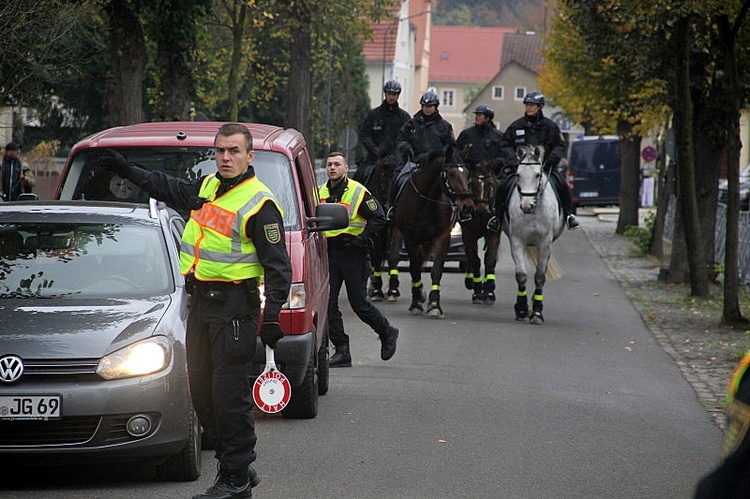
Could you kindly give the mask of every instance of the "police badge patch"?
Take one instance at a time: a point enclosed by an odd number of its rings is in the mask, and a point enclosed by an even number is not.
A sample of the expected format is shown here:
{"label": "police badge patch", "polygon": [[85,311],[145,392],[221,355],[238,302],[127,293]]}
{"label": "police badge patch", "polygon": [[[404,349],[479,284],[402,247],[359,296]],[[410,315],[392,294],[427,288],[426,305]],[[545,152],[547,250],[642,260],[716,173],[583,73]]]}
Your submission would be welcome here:
{"label": "police badge patch", "polygon": [[373,199],[368,199],[366,202],[367,207],[373,212],[377,211],[377,204],[375,200]]}
{"label": "police badge patch", "polygon": [[277,222],[272,224],[268,224],[263,226],[263,227],[267,241],[272,244],[276,244],[280,242],[281,238],[279,225]]}

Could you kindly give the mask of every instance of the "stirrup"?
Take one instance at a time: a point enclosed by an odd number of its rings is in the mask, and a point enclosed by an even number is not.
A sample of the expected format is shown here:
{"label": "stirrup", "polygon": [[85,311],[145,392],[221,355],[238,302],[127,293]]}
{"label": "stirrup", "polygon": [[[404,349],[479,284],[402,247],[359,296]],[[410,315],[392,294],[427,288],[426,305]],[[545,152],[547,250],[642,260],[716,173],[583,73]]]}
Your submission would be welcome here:
{"label": "stirrup", "polygon": [[500,219],[496,216],[492,216],[488,221],[486,227],[489,230],[496,233],[500,231]]}
{"label": "stirrup", "polygon": [[570,216],[569,214],[566,220],[566,223],[568,230],[573,230],[578,229],[580,225],[575,216],[571,214]]}
{"label": "stirrup", "polygon": [[389,207],[389,208],[386,215],[386,219],[391,222],[395,220],[395,206],[393,205]]}

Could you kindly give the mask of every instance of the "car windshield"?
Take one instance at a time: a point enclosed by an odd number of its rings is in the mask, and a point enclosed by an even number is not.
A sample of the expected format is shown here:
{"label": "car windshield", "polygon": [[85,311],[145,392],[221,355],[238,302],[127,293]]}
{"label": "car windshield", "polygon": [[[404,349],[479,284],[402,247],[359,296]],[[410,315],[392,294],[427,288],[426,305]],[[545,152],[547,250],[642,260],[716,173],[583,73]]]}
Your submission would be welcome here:
{"label": "car windshield", "polygon": [[[60,199],[84,199],[91,200],[148,202],[148,195],[129,181],[99,167],[97,159],[103,154],[103,150],[94,148],[81,151],[73,159],[68,175],[79,178],[77,182],[66,182]],[[139,147],[115,149],[129,161],[150,170],[158,170],[189,181],[193,181],[207,174],[216,172],[216,165],[213,148]],[[300,230],[300,219],[290,163],[287,157],[279,152],[256,150],[253,163],[257,176],[274,194],[284,213],[285,228],[287,231]]]}
{"label": "car windshield", "polygon": [[0,298],[112,298],[134,296],[154,296],[167,294],[175,290],[164,239],[158,227],[134,225],[111,224],[0,223]]}

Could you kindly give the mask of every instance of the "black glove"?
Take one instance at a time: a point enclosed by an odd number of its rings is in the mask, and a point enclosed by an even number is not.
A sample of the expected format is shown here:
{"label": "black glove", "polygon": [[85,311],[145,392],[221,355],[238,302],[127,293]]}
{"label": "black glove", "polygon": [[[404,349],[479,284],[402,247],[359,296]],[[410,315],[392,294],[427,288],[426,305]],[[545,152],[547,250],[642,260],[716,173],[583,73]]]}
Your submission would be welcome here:
{"label": "black glove", "polygon": [[279,322],[266,322],[264,321],[261,326],[260,334],[261,340],[263,344],[272,348],[276,348],[277,342],[285,335],[281,328]]}
{"label": "black glove", "polygon": [[126,159],[121,154],[111,149],[106,149],[106,154],[99,157],[98,160],[99,165],[106,170],[111,171],[121,177],[125,178],[129,178],[130,167]]}
{"label": "black glove", "polygon": [[373,248],[373,244],[372,240],[366,237],[362,236],[356,236],[352,241],[348,243],[346,247],[355,251],[358,251],[362,253],[369,254]]}

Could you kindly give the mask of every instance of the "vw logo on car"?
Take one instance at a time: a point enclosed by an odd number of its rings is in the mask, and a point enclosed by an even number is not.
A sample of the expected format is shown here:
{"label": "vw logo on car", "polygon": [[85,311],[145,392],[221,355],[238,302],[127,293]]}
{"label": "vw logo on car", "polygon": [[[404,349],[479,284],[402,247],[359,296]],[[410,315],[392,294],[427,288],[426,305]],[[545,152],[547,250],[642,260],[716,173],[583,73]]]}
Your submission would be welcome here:
{"label": "vw logo on car", "polygon": [[20,357],[12,355],[8,355],[0,358],[0,382],[7,383],[13,383],[19,380],[23,374],[24,368],[23,362]]}

